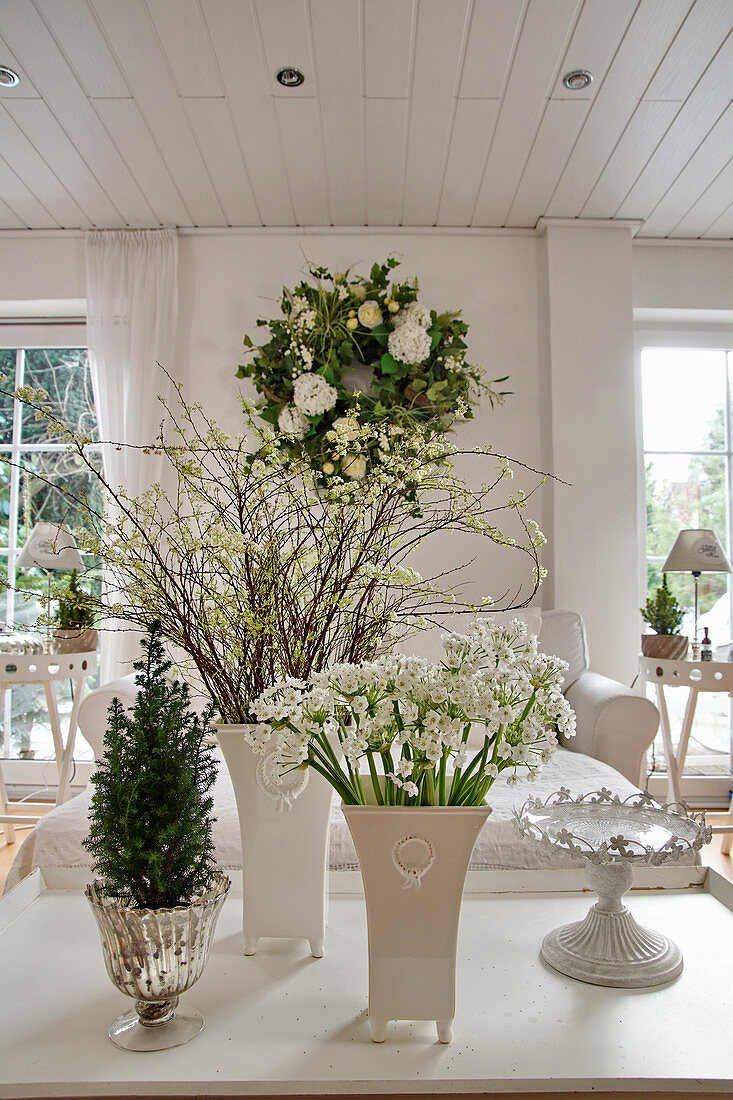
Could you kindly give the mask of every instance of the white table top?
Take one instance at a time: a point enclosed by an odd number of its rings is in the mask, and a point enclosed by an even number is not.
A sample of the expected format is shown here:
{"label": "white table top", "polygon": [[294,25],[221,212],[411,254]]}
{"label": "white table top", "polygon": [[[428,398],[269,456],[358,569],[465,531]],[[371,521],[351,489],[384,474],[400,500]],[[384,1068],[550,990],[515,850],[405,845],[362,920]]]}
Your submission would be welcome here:
{"label": "white table top", "polygon": [[715,661],[711,662],[664,659],[639,656],[639,667],[641,675],[648,683],[677,687],[695,688],[704,691],[733,691],[733,662]]}
{"label": "white table top", "polygon": [[241,907],[236,895],[226,900],[205,974],[183,998],[202,1010],[207,1020],[203,1033],[187,1045],[164,1053],[132,1054],[115,1049],[105,1034],[111,1020],[133,1004],[114,989],[104,970],[97,930],[86,901],[77,892],[43,892],[27,880],[0,902],[0,990],[0,1097],[162,1095],[460,1094],[482,1092],[651,1091],[689,1087],[692,1092],[733,1090],[733,1045],[728,1037],[733,1005],[733,887],[712,872],[706,890],[634,892],[629,903],[636,918],[677,940],[686,961],[682,976],[671,985],[647,991],[592,987],[562,976],[541,963],[539,949],[544,933],[561,923],[584,916],[593,898],[588,894],[503,894],[465,897],[459,941],[458,1001],[452,1045],[439,1045],[433,1023],[390,1023],[385,1045],[371,1044],[367,1019],[367,952],[363,897],[331,896],[325,958],[314,961],[300,941],[264,941],[260,953],[248,959],[241,954]]}

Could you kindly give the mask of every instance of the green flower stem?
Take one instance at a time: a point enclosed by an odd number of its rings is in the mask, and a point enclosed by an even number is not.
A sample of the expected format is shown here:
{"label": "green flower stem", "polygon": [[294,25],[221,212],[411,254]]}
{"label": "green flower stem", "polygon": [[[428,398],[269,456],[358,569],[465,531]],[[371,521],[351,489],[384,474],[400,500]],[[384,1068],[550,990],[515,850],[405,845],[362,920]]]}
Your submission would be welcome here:
{"label": "green flower stem", "polygon": [[352,795],[356,798],[356,790],[353,783],[349,784],[338,762],[333,763],[328,755],[323,753],[322,746],[314,739],[311,745],[311,755],[309,759],[309,766],[317,767],[315,761],[319,762],[317,769],[333,785],[351,789]]}
{"label": "green flower stem", "polygon": [[377,772],[376,765],[373,757],[373,753],[369,751],[366,755],[371,776],[374,793],[378,805],[384,805],[384,797],[381,792],[378,773]]}
{"label": "green flower stem", "polygon": [[394,785],[387,777],[388,772],[394,772],[393,763],[390,751],[388,749],[380,753],[384,772],[385,782],[384,786],[385,804],[389,805],[394,804],[393,799],[393,791]]}
{"label": "green flower stem", "polygon": [[422,804],[432,806],[436,805],[435,792],[435,787],[432,768],[426,768],[423,774],[423,779],[422,788],[424,796]]}
{"label": "green flower stem", "polygon": [[[464,769],[457,784],[455,778],[451,791],[450,804],[462,804],[464,791],[473,773],[479,765],[480,761],[483,761],[482,768],[485,764],[486,753],[488,745],[491,743],[486,735],[484,742],[484,746],[482,751],[477,753],[470,762],[468,766]],[[498,743],[503,727],[501,726],[494,743]]]}
{"label": "green flower stem", "polygon": [[359,800],[353,788],[346,782],[342,771],[337,776],[330,770],[325,768],[319,763],[315,759],[311,759],[308,765],[325,778],[328,783],[332,785],[345,804],[350,805],[359,804]]}
{"label": "green flower stem", "polygon": [[357,769],[354,774],[356,787],[359,795],[359,804],[363,805],[367,804],[365,794],[361,780],[361,777]]}
{"label": "green flower stem", "polygon": [[439,768],[438,783],[438,805],[446,805],[445,797],[446,789],[446,770],[448,754],[448,750],[444,749],[442,754]]}

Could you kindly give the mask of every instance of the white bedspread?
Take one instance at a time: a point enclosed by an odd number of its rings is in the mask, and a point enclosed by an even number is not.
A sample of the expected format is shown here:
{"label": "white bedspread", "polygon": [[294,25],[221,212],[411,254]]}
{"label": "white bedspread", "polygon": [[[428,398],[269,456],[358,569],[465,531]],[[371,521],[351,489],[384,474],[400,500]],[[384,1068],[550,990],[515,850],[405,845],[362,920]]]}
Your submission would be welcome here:
{"label": "white bedspread", "polygon": [[[544,798],[565,785],[575,797],[605,787],[624,798],[637,789],[613,769],[586,755],[559,749],[534,783],[524,782],[512,788],[500,779],[491,787],[488,800],[493,810],[476,844],[470,869],[528,869],[578,865],[568,854],[560,851],[550,853],[516,835],[511,812],[530,796]],[[5,887],[5,892],[36,868],[63,868],[90,867],[90,857],[81,844],[86,833],[91,787],[47,814],[23,842],[10,869]],[[216,820],[213,831],[218,864],[224,869],[242,869],[241,847],[235,798],[227,769],[222,762],[214,793]],[[356,870],[358,866],[352,840],[337,799],[333,800],[330,840],[330,866],[333,871]]]}

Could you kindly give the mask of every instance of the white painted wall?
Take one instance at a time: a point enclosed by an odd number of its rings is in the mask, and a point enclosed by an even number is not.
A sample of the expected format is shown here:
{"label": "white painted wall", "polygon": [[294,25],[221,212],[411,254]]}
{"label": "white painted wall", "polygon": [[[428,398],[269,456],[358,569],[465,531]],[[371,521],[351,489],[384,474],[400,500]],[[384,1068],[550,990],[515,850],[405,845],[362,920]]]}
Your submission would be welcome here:
{"label": "white painted wall", "polygon": [[730,311],[733,307],[733,243],[696,241],[678,244],[666,241],[652,242],[636,241],[633,248],[633,304],[636,309],[691,310],[711,310]]}
{"label": "white painted wall", "polygon": [[585,620],[593,666],[629,684],[635,675],[638,648],[637,469],[633,366],[631,229],[610,224],[590,226],[548,220],[545,241],[552,470],[565,484],[555,483],[553,497],[553,535],[551,553],[554,603],[580,611]]}

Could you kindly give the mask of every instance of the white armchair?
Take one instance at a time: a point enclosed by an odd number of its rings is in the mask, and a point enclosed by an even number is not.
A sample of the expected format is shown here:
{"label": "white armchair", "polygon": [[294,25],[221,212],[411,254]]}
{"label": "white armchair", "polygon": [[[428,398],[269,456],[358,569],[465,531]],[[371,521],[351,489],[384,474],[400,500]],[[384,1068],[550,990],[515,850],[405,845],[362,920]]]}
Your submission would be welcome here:
{"label": "white armchair", "polygon": [[610,765],[636,785],[644,788],[646,753],[654,738],[659,724],[659,713],[653,703],[635,691],[616,681],[589,669],[589,656],[583,620],[577,612],[554,610],[542,612],[539,633],[539,647],[544,652],[558,656],[570,663],[563,691],[577,718],[577,733],[574,738],[561,740],[564,747],[585,754]]}

